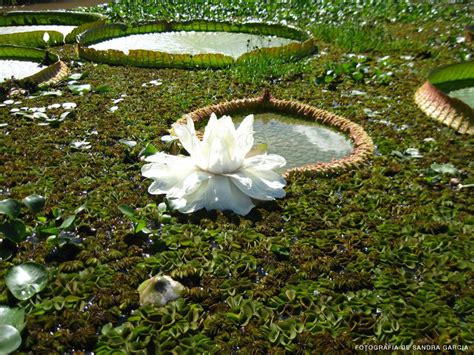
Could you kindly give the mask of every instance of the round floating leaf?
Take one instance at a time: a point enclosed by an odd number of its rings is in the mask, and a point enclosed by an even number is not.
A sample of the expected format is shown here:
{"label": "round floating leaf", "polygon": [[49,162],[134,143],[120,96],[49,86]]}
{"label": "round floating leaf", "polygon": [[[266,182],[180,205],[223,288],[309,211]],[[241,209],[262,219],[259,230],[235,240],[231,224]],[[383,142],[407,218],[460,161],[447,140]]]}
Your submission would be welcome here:
{"label": "round floating leaf", "polygon": [[91,85],[89,84],[83,84],[77,85],[73,84],[69,84],[68,87],[72,92],[74,94],[78,95],[82,95],[91,91],[92,89]]}
{"label": "round floating leaf", "polygon": [[23,202],[27,208],[31,210],[32,212],[37,213],[41,211],[45,204],[45,199],[44,197],[39,195],[34,194],[29,196],[28,196],[23,199]]}
{"label": "round floating leaf", "polygon": [[0,244],[0,261],[5,261],[11,258],[13,254],[13,252],[11,248],[9,247],[3,242],[4,243]]}
{"label": "round floating leaf", "polygon": [[21,207],[20,203],[17,201],[13,199],[8,199],[0,201],[0,214],[4,214],[8,216],[13,219],[14,218],[19,214]]}
{"label": "round floating leaf", "polygon": [[11,221],[7,221],[0,225],[0,233],[4,235],[6,238],[15,243],[17,243],[22,242],[26,235],[26,227],[24,223],[20,220],[13,220]]}
{"label": "round floating leaf", "polygon": [[456,175],[458,173],[458,169],[453,165],[448,163],[449,164],[441,164],[434,162],[436,163],[432,163],[431,168],[431,169],[437,173],[452,175]]}
{"label": "round floating leaf", "polygon": [[18,308],[12,308],[5,306],[0,306],[0,325],[10,325],[14,327],[20,331],[24,328],[25,322],[24,323],[25,313],[24,309]]}
{"label": "round floating leaf", "polygon": [[21,336],[18,330],[14,327],[10,325],[0,325],[0,354],[7,354],[12,352],[16,350],[20,346],[22,341]]}
{"label": "round floating leaf", "polygon": [[6,284],[11,293],[19,300],[25,300],[30,298],[35,294],[43,290],[48,282],[48,273],[45,266],[30,262],[29,262],[12,267],[6,274],[5,279]]}

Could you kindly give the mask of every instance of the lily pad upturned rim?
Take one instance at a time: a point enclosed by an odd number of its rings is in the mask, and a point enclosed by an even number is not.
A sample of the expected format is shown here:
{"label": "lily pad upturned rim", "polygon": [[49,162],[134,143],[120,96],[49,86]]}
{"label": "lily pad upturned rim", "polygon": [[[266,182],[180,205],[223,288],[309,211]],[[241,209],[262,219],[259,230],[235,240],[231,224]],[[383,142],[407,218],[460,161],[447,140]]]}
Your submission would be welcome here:
{"label": "lily pad upturned rim", "polygon": [[48,67],[30,76],[18,80],[18,84],[27,86],[46,85],[52,85],[57,83],[65,78],[69,75],[69,69],[65,63],[61,61],[57,55],[47,51],[35,48],[26,47],[11,45],[0,45],[0,60],[23,60],[49,64]]}
{"label": "lily pad upturned rim", "polygon": [[[254,22],[237,23],[221,21],[221,22],[205,20],[181,21],[159,21],[128,25],[123,23],[107,24],[95,27],[83,33],[79,38],[79,57],[93,61],[118,65],[127,65],[145,67],[190,68],[222,68],[258,55],[264,54],[268,56],[288,58],[299,58],[310,55],[316,51],[316,46],[314,40],[309,33],[294,27],[277,24]],[[131,35],[166,32],[186,31],[207,32],[205,31],[244,33],[259,35],[273,35],[299,41],[278,47],[261,48],[245,53],[235,60],[230,56],[213,53],[193,55],[189,54],[178,54],[149,50],[131,50],[126,54],[119,50],[97,50],[87,46],[114,38],[123,37]]]}
{"label": "lily pad upturned rim", "polygon": [[214,105],[203,107],[182,116],[176,123],[179,124],[186,124],[188,116],[195,122],[204,122],[214,113],[218,116],[227,115],[231,115],[238,112],[248,112],[252,113],[263,112],[270,112],[290,114],[301,118],[308,121],[313,121],[332,128],[347,135],[350,139],[353,146],[352,153],[346,157],[328,162],[317,162],[286,170],[283,175],[288,178],[297,175],[314,176],[323,176],[341,173],[352,169],[356,169],[364,165],[373,154],[374,150],[374,146],[371,138],[361,126],[343,117],[336,115],[324,110],[292,100],[282,100],[272,97],[267,90],[260,97],[235,100],[224,102]]}
{"label": "lily pad upturned rim", "polygon": [[448,88],[452,88],[456,82],[464,86],[468,86],[474,84],[474,61],[469,61],[444,66],[434,70],[428,75],[428,79],[416,92],[414,96],[414,100],[423,112],[430,117],[454,129],[458,132],[464,134],[474,135],[474,110],[466,103],[458,99],[451,97],[444,91]]}
{"label": "lily pad upturned rim", "polygon": [[[0,12],[0,27],[7,26],[24,26],[47,25],[66,25],[77,26],[73,31],[66,36],[59,32],[53,30],[43,31],[39,31],[32,28],[32,31],[7,34],[0,34],[0,44],[18,44],[43,48],[50,46],[61,45],[65,43],[75,43],[80,34],[96,26],[103,25],[106,20],[103,15],[96,13],[90,13],[70,11],[10,11],[8,12]],[[50,40],[46,44],[42,39],[44,32],[48,32],[50,36]]]}

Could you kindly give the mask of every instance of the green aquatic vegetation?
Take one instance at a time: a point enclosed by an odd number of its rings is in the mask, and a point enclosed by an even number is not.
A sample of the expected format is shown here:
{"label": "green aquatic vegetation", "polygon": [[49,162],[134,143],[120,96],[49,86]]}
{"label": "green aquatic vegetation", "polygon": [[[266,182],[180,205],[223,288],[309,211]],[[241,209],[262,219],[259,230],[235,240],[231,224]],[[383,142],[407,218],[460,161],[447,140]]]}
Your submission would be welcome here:
{"label": "green aquatic vegetation", "polygon": [[448,65],[435,70],[430,73],[426,82],[419,88],[415,94],[415,101],[422,111],[430,117],[444,124],[457,130],[458,132],[473,135],[474,131],[474,61],[468,61],[459,63]]}
{"label": "green aquatic vegetation", "polygon": [[374,61],[363,55],[356,56],[354,54],[353,56],[340,62],[329,62],[324,64],[325,70],[321,75],[316,78],[315,82],[318,84],[325,84],[334,89],[338,83],[348,79],[357,83],[374,84],[389,84],[392,80],[393,73],[389,61],[389,56],[383,58],[374,63]]}
{"label": "green aquatic vegetation", "polygon": [[[172,221],[172,217],[168,214],[169,210],[166,204],[164,202],[157,204],[149,204],[142,208],[137,211],[137,210],[130,206],[125,204],[119,206],[118,209],[133,222],[133,233],[136,234],[140,233],[147,234],[152,234],[157,233],[157,231],[149,228],[150,222],[152,223],[155,228],[159,227],[162,224],[170,223]],[[150,221],[148,221],[149,217]]]}
{"label": "green aquatic vegetation", "polygon": [[24,198],[21,202],[14,199],[7,199],[0,201],[0,213],[8,217],[0,221],[0,231],[4,237],[14,243],[18,243],[24,240],[24,239],[31,230],[31,227],[27,227],[24,221],[18,217],[20,214],[23,205],[35,214],[39,213],[45,205],[45,197],[34,194]]}
{"label": "green aquatic vegetation", "polygon": [[23,309],[15,308],[10,308],[6,306],[0,306],[0,353],[9,353],[14,351],[22,344],[22,339],[20,334],[23,329],[25,325],[25,313]]}
{"label": "green aquatic vegetation", "polygon": [[68,89],[71,90],[72,93],[78,95],[83,95],[91,91],[92,89],[91,85],[89,84],[68,84]]}
{"label": "green aquatic vegetation", "polygon": [[103,24],[104,18],[99,14],[75,12],[53,11],[8,11],[0,13],[0,43],[18,45],[29,47],[42,48],[61,45],[65,43],[75,43],[76,37],[88,29]]}
{"label": "green aquatic vegetation", "polygon": [[331,24],[319,22],[311,26],[311,31],[315,37],[325,42],[333,43],[347,51],[359,53],[364,52],[399,52],[401,49],[410,47],[411,52],[425,48],[423,44],[402,38],[393,38],[380,26],[376,23],[347,22],[342,24]]}
{"label": "green aquatic vegetation", "polygon": [[243,84],[249,84],[260,85],[267,82],[269,86],[273,83],[286,80],[290,80],[294,78],[299,77],[308,72],[310,64],[306,61],[290,61],[277,57],[272,57],[262,54],[260,55],[250,56],[241,61],[231,68],[232,79],[237,82]]}
{"label": "green aquatic vegetation", "polygon": [[45,266],[34,263],[24,263],[13,267],[8,270],[5,276],[5,283],[11,293],[19,300],[25,300],[30,298],[37,293],[41,292],[45,288],[48,281],[48,272]]}
{"label": "green aquatic vegetation", "polygon": [[0,44],[0,61],[2,61],[2,70],[0,77],[1,88],[0,93],[3,97],[4,93],[13,85],[19,85],[27,89],[33,89],[40,85],[47,86],[58,83],[68,75],[69,68],[59,58],[56,54],[39,49],[8,44]]}
{"label": "green aquatic vegetation", "polygon": [[307,33],[296,28],[281,25],[252,22],[246,23],[237,23],[226,21],[195,20],[183,22],[165,21],[157,21],[134,25],[116,24],[105,25],[88,31],[80,37],[78,50],[81,57],[92,61],[118,65],[127,65],[143,67],[186,68],[211,68],[216,69],[223,68],[256,56],[265,56],[288,60],[293,60],[312,54],[316,49],[313,39]]}
{"label": "green aquatic vegetation", "polygon": [[198,18],[204,18],[216,20],[225,20],[229,18],[242,19],[252,19],[259,18],[265,21],[310,22],[331,23],[336,24],[346,20],[351,20],[355,17],[360,20],[384,21],[408,23],[419,21],[424,22],[441,19],[449,21],[456,17],[462,22],[469,18],[468,14],[459,7],[453,6],[439,6],[435,7],[427,3],[420,3],[414,4],[409,1],[397,1],[393,0],[375,3],[354,1],[334,2],[287,2],[284,7],[274,3],[267,3],[258,1],[252,2],[241,2],[233,0],[220,1],[216,0],[208,0],[204,2],[192,1],[151,1],[144,3],[138,3],[128,0],[109,2],[107,8],[97,8],[97,10],[106,14],[114,20],[125,20],[132,21],[156,19],[162,18],[167,19],[186,20]]}
{"label": "green aquatic vegetation", "polygon": [[[233,75],[237,67],[219,70],[152,69],[98,65],[78,59],[71,45],[54,48],[76,73],[89,73],[83,81],[95,88],[107,84],[112,91],[100,93],[93,90],[82,96],[72,94],[64,82],[53,88],[61,97],[15,92],[0,102],[0,174],[2,199],[16,199],[22,207],[17,217],[35,232],[16,244],[1,236],[14,253],[0,267],[0,304],[24,308],[26,321],[20,352],[42,353],[79,351],[108,353],[114,352],[264,353],[353,352],[356,346],[375,344],[472,344],[472,282],[473,188],[458,188],[473,184],[472,139],[429,120],[414,106],[411,95],[431,68],[455,61],[460,45],[450,40],[426,51],[403,46],[399,54],[387,51],[356,53],[369,59],[362,65],[393,73],[389,85],[374,83],[369,75],[358,81],[343,73],[335,91],[313,81],[325,71],[325,63],[344,63],[351,60],[335,42],[319,43],[320,51],[315,57],[287,65],[271,62],[247,68],[266,83],[275,97],[296,100],[347,118],[363,127],[371,136],[377,149],[369,165],[336,176],[294,177],[288,180],[286,199],[259,204],[244,218],[228,212],[199,212],[189,215],[166,211],[172,223],[161,223],[157,209],[162,200],[146,194],[147,184],[140,175],[140,151],[146,147],[149,155],[169,148],[160,139],[179,117],[200,107],[224,101],[258,96],[263,91],[259,81]],[[225,1],[217,5],[216,16],[224,16],[224,10],[252,14],[256,6],[269,11],[258,17],[280,14],[289,21],[310,21],[313,13],[316,21],[338,23],[367,18],[392,39],[412,39],[418,43],[451,31],[449,37],[459,37],[468,12],[465,5],[385,3],[370,4],[297,2],[289,4],[263,3],[229,7]],[[16,301],[5,286],[4,277],[10,267],[30,261],[47,266],[50,280],[42,291],[26,301]],[[182,297],[161,307],[140,306],[138,285],[155,274],[169,275],[187,288]],[[10,110],[75,102],[75,119],[67,119],[54,129],[22,116],[10,115]],[[30,212],[20,201],[34,193],[48,197],[40,213]],[[135,222],[117,208],[122,205],[132,206],[135,219],[144,221],[152,233],[134,233]],[[458,170],[454,175],[433,171],[432,164],[450,164]],[[175,1],[180,9],[199,9],[204,14],[206,6]],[[137,2],[129,2],[123,14],[138,12]],[[70,143],[87,141],[90,149],[76,149]],[[59,228],[69,216],[77,216],[67,229]],[[38,233],[40,227],[55,228],[54,234]],[[170,3],[161,1],[152,17]],[[84,203],[88,208],[76,214],[74,210]],[[72,244],[58,254],[62,243]],[[387,65],[376,60],[388,56]],[[151,2],[142,5],[153,11]],[[353,89],[366,94],[352,95]],[[2,222],[11,218],[1,214]]]}

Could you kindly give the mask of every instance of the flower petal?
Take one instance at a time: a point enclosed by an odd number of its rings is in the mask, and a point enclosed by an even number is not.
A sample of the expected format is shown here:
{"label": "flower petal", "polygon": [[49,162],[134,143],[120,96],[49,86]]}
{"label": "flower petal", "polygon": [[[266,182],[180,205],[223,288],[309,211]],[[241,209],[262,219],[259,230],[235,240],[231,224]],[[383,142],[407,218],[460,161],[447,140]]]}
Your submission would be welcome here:
{"label": "flower petal", "polygon": [[183,181],[182,190],[184,194],[182,195],[188,195],[193,193],[200,187],[201,183],[208,180],[212,178],[212,175],[206,172],[198,170],[192,173]]}
{"label": "flower petal", "polygon": [[286,161],[284,157],[278,155],[272,154],[259,154],[261,155],[256,155],[245,159],[243,165],[243,169],[252,169],[265,171],[274,169],[280,167],[286,166]]}
{"label": "flower petal", "polygon": [[226,176],[230,177],[237,188],[251,198],[261,200],[273,200],[276,198],[283,198],[286,194],[283,188],[286,184],[286,182],[282,176],[270,170],[264,170],[246,169],[233,174],[227,174]]}
{"label": "flower petal", "polygon": [[206,208],[206,210],[231,210],[241,215],[246,215],[254,206],[250,198],[243,193],[231,183],[229,177],[214,175],[209,179],[202,183],[198,189],[192,193],[183,197],[186,201],[186,205],[178,210],[185,213],[190,213],[202,208]]}
{"label": "flower petal", "polygon": [[150,163],[143,166],[141,170],[143,176],[155,180],[148,188],[149,193],[154,194],[165,194],[172,193],[177,194],[176,190],[182,189],[184,181],[187,176],[197,170],[193,162],[192,158],[181,156],[174,156],[163,153],[158,153],[146,158]]}
{"label": "flower petal", "polygon": [[252,114],[246,117],[241,123],[238,128],[236,132],[236,145],[234,153],[234,157],[237,159],[243,159],[250,150],[251,150],[254,143],[253,131],[254,115]]}
{"label": "flower petal", "polygon": [[188,116],[186,125],[176,124],[173,127],[176,135],[187,152],[192,156],[199,152],[201,143],[198,138],[197,138],[193,120]]}

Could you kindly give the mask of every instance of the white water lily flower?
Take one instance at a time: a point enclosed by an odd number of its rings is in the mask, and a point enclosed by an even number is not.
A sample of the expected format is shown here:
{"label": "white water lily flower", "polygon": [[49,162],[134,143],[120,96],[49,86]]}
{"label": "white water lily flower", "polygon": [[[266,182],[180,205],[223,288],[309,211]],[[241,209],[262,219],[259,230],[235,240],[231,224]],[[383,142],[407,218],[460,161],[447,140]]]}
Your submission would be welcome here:
{"label": "white water lily flower", "polygon": [[285,159],[279,155],[269,154],[254,155],[251,151],[254,142],[253,133],[253,115],[247,116],[236,130],[231,118],[227,115],[219,119],[213,113],[206,127],[202,141],[197,138],[193,120],[189,117],[186,125],[174,125],[174,131],[184,148],[191,156],[175,156],[160,152],[150,156],[144,159],[151,164],[144,165],[142,169],[142,175],[154,180],[147,191],[152,194],[166,194],[172,207],[184,213],[190,213],[203,208],[207,210],[231,210],[241,215],[246,215],[254,206],[253,200],[271,200],[284,197],[286,192],[282,188],[287,184],[282,176],[271,169],[286,165]]}

